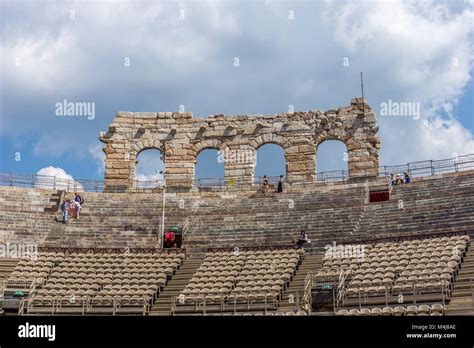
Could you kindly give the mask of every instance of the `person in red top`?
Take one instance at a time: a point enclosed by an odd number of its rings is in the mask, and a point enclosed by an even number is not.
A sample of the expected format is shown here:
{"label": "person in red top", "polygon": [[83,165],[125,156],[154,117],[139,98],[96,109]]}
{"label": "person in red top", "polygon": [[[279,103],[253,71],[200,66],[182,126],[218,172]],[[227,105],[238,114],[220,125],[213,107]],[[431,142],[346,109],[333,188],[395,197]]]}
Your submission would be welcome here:
{"label": "person in red top", "polygon": [[164,236],[165,246],[165,247],[170,248],[175,244],[175,236],[174,232],[166,232]]}

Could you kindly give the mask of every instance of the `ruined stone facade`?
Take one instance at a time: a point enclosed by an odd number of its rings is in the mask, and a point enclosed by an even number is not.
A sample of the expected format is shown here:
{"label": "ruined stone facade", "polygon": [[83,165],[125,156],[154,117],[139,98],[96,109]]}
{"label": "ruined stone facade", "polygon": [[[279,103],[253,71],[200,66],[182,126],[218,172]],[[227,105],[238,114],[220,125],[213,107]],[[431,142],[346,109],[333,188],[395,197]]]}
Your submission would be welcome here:
{"label": "ruined stone facade", "polygon": [[378,175],[380,141],[377,135],[378,128],[375,115],[368,104],[360,98],[351,99],[351,105],[323,112],[319,110],[278,114],[265,116],[259,115],[225,116],[221,114],[210,116],[206,118],[193,118],[190,112],[181,113],[177,112],[118,112],[107,132],[101,132],[100,139],[105,145],[104,150],[106,157],[106,171],[105,175],[106,187],[132,187],[135,175],[136,158],[141,151],[154,148],[166,153],[166,162],[165,171],[167,187],[193,188],[196,159],[201,150],[208,149],[222,150],[224,166],[224,180],[226,185],[252,185],[254,179],[255,157],[257,149],[262,145],[270,143],[280,145],[284,150],[286,161],[286,174],[288,183],[315,180],[317,147],[325,140],[339,140],[345,143],[347,148],[349,175],[353,178]]}

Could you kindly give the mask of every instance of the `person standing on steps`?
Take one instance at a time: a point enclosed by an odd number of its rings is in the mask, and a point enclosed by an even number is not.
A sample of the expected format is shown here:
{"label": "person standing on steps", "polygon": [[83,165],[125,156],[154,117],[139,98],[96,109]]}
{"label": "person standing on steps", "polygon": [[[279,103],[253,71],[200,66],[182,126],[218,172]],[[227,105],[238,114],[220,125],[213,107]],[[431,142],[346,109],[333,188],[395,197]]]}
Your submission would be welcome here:
{"label": "person standing on steps", "polygon": [[79,219],[80,209],[81,211],[81,206],[79,202],[75,201],[72,202],[74,209],[74,218]]}
{"label": "person standing on steps", "polygon": [[80,210],[82,209],[82,208],[84,201],[83,197],[82,197],[77,193],[75,193],[75,196],[73,204],[74,204],[74,212],[75,210],[74,216],[77,220],[79,217]]}
{"label": "person standing on steps", "polygon": [[63,204],[62,202],[60,209],[61,207],[62,217],[62,222],[64,225],[67,221],[69,206],[69,202],[65,199],[63,199]]}
{"label": "person standing on steps", "polygon": [[81,209],[84,203],[84,199],[83,196],[82,196],[77,193],[75,193],[75,198],[73,199],[81,205]]}
{"label": "person standing on steps", "polygon": [[264,175],[263,180],[263,184],[262,188],[263,194],[266,194],[268,192],[269,188],[269,182],[267,176],[268,175]]}
{"label": "person standing on steps", "polygon": [[284,179],[283,175],[280,175],[278,185],[277,191],[278,193],[282,193],[283,191],[283,185]]}

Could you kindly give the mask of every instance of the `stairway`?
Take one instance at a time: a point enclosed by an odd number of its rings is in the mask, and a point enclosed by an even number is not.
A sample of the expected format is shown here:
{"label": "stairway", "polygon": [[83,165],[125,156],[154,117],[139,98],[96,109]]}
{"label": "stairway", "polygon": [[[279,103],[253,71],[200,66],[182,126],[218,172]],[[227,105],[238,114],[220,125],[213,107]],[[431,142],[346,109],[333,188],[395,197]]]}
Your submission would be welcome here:
{"label": "stairway", "polygon": [[9,276],[13,271],[19,260],[20,259],[14,258],[0,258],[0,281],[8,279]]}
{"label": "stairway", "polygon": [[[303,295],[304,287],[304,281],[306,277],[308,272],[312,271],[313,272],[321,268],[322,264],[322,257],[324,257],[321,254],[317,255],[306,255],[302,262],[298,268],[293,278],[288,287],[284,292],[282,299],[279,304],[277,311],[282,312],[294,311],[297,307],[297,297],[301,301]],[[300,301],[300,307],[302,304]]]}
{"label": "stairway", "polygon": [[180,267],[172,277],[168,284],[165,287],[163,291],[159,294],[158,298],[155,303],[150,310],[149,313],[150,316],[167,315],[171,315],[171,302],[173,297],[177,297],[180,293],[185,287],[196,271],[199,267],[203,260],[197,259],[186,259]]}
{"label": "stairway", "polygon": [[61,203],[61,201],[66,191],[62,190],[56,190],[58,191],[53,191],[50,198],[51,206],[47,206],[44,208],[44,212],[50,212],[55,213],[59,210]]}
{"label": "stairway", "polygon": [[451,300],[446,309],[446,315],[474,315],[474,247],[471,246],[465,256],[458,273],[452,294]]}

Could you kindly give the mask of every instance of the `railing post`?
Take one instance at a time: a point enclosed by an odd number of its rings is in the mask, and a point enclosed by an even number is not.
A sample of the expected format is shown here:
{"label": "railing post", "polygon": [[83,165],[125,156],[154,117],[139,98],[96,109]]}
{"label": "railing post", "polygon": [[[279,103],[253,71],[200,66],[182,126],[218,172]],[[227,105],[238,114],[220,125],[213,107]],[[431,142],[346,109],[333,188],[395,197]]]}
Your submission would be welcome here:
{"label": "railing post", "polygon": [[431,174],[431,176],[434,176],[434,173],[433,160],[430,160]]}
{"label": "railing post", "polygon": [[204,299],[202,300],[204,300],[203,305],[203,314],[205,317],[206,313],[207,297],[207,295],[204,295]]}

